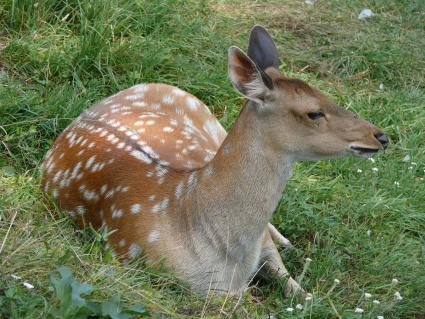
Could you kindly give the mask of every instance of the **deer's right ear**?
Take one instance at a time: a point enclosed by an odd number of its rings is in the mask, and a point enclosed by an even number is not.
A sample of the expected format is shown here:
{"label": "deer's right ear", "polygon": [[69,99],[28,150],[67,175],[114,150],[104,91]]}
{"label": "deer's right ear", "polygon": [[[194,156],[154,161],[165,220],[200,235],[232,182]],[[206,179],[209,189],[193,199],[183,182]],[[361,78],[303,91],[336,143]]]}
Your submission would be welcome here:
{"label": "deer's right ear", "polygon": [[247,98],[256,102],[262,104],[264,99],[265,94],[268,88],[263,81],[260,71],[257,68],[255,64],[242,50],[235,46],[229,47],[228,56],[228,72],[231,82],[238,91]]}

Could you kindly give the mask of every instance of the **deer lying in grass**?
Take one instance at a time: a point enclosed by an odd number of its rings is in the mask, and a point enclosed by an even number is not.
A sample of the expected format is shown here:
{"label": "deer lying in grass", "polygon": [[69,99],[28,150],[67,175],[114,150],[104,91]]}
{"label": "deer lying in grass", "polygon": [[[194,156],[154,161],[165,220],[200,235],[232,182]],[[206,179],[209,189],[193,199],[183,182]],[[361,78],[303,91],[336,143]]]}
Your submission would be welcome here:
{"label": "deer lying in grass", "polygon": [[327,159],[349,155],[370,156],[388,145],[388,139],[378,128],[337,106],[318,90],[300,80],[287,78],[279,73],[279,60],[275,44],[264,28],[257,26],[252,29],[247,55],[237,47],[230,47],[228,54],[228,70],[230,79],[237,91],[247,99],[239,116],[228,134],[204,104],[194,96],[175,87],[163,84],[141,84],[122,91],[95,105],[76,119],[58,138],[45,158],[42,185],[44,191],[52,194],[62,209],[77,219],[81,226],[91,223],[95,228],[106,227],[113,232],[106,243],[118,257],[131,259],[142,253],[150,261],[160,260],[197,290],[203,292],[211,290],[233,294],[242,292],[256,273],[276,278],[287,278],[285,295],[301,288],[289,274],[273,242],[272,236],[285,240],[269,222],[296,161]]}

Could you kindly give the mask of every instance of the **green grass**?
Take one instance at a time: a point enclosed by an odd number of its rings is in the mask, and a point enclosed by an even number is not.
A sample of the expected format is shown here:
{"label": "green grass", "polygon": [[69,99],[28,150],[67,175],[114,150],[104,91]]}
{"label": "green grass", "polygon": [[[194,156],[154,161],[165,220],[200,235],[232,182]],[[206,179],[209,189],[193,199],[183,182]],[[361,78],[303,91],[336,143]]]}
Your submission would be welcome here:
{"label": "green grass", "polygon": [[[156,1],[0,0],[0,91],[0,318],[44,318],[58,303],[47,278],[61,265],[69,266],[80,281],[90,283],[95,288],[91,297],[100,302],[119,294],[126,305],[143,303],[155,317],[176,318],[207,317],[268,318],[270,314],[277,318],[375,318],[379,315],[389,318],[423,318],[425,314],[424,292],[425,288],[425,59],[422,51],[425,46],[425,5],[424,1],[392,0],[317,1],[312,7],[301,1]],[[299,163],[274,216],[274,224],[292,241],[296,249],[281,252],[291,274],[300,275],[307,257],[313,259],[301,285],[316,295],[304,312],[296,310],[291,314],[285,310],[303,301],[282,298],[282,282],[259,283],[239,301],[204,297],[191,292],[185,284],[166,272],[148,268],[140,261],[120,265],[103,247],[105,235],[89,230],[81,232],[39,192],[39,167],[43,156],[55,138],[81,111],[108,95],[139,82],[164,82],[173,84],[194,94],[209,105],[225,127],[229,128],[243,102],[226,79],[226,50],[232,43],[246,49],[248,30],[256,23],[265,25],[275,37],[283,63],[282,72],[305,80],[326,92],[340,104],[383,128],[390,135],[392,143],[387,152],[376,156],[376,163],[356,158]],[[377,15],[364,21],[357,20],[358,13],[365,7],[371,8]],[[366,291],[382,303],[376,305],[362,297]],[[404,299],[397,302],[392,294],[399,290]],[[25,279],[35,286],[27,290],[22,284]],[[363,315],[353,312],[356,307],[365,308]],[[20,275],[21,280],[12,279],[11,274]],[[390,282],[398,277],[397,286]],[[413,159],[404,162],[406,154]],[[334,279],[341,280],[335,287]]]}

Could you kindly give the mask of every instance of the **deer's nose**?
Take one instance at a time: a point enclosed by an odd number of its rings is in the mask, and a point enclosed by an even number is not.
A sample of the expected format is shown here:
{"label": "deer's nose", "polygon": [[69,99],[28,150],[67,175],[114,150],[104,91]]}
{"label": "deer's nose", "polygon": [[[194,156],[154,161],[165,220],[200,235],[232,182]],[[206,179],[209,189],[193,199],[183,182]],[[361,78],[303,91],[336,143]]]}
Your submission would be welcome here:
{"label": "deer's nose", "polygon": [[384,133],[380,132],[375,134],[374,133],[375,138],[381,143],[384,149],[386,149],[389,143],[389,139],[388,138]]}

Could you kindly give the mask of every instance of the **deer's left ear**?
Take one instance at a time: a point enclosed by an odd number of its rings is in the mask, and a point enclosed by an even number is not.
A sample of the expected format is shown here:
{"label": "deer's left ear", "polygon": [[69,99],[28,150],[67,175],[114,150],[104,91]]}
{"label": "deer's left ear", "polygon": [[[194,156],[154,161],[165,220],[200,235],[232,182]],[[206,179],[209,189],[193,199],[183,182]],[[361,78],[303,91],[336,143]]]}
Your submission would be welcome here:
{"label": "deer's left ear", "polygon": [[254,62],[240,49],[237,47],[233,46],[229,48],[228,55],[228,71],[231,82],[238,91],[247,98],[261,104],[263,103],[265,94],[268,89],[264,82],[260,72]]}

